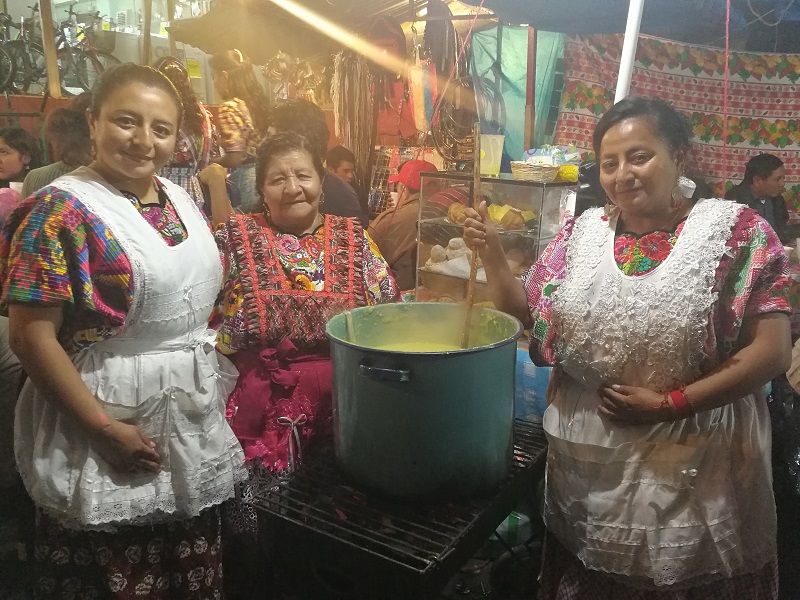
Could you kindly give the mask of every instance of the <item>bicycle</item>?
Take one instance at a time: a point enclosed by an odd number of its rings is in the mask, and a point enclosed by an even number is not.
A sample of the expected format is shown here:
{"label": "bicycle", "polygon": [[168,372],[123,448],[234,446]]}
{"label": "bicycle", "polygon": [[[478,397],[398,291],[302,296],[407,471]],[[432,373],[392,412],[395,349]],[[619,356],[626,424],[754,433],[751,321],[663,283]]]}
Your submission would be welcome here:
{"label": "bicycle", "polygon": [[[47,89],[47,68],[38,21],[39,3],[28,7],[31,11],[31,17],[21,19],[19,25],[7,13],[0,13],[0,90],[9,90],[18,93],[41,94]],[[67,96],[90,90],[104,69],[121,62],[110,53],[99,47],[93,24],[81,26],[77,24],[77,15],[71,3],[67,10],[69,20],[53,27],[62,90]],[[102,19],[98,11],[92,17],[94,22]],[[10,29],[18,29],[17,37],[12,39]]]}
{"label": "bicycle", "polygon": [[[29,7],[32,11],[32,17],[21,19],[19,24],[15,23],[12,17],[5,13],[0,13],[0,27],[2,27],[2,40],[0,46],[10,57],[13,63],[13,75],[3,88],[18,93],[28,93],[39,94],[43,93],[46,85],[46,62],[42,46],[32,41],[34,36],[30,33],[35,27],[35,15],[38,11],[38,4],[34,7]],[[19,31],[16,38],[12,39],[11,28]]]}
{"label": "bicycle", "polygon": [[[92,17],[92,22],[88,25],[79,26],[77,22],[77,13],[72,9],[76,3],[71,3],[66,11],[70,20],[60,23],[56,40],[56,46],[59,57],[67,61],[66,71],[74,73],[81,88],[85,91],[91,90],[100,75],[105,69],[117,64],[121,64],[120,60],[101,47],[101,40],[95,29],[97,22],[102,22],[102,18],[97,11]],[[71,38],[78,41],[70,43]]]}

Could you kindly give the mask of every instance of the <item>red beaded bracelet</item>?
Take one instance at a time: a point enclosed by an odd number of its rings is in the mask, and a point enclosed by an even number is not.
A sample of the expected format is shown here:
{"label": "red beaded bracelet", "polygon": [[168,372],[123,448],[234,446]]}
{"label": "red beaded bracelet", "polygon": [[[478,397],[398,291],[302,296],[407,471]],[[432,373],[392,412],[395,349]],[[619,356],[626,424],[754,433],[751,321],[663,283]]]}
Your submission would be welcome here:
{"label": "red beaded bracelet", "polygon": [[669,396],[677,413],[683,417],[690,416],[696,413],[685,393],[685,386],[681,386],[681,387],[668,393]]}

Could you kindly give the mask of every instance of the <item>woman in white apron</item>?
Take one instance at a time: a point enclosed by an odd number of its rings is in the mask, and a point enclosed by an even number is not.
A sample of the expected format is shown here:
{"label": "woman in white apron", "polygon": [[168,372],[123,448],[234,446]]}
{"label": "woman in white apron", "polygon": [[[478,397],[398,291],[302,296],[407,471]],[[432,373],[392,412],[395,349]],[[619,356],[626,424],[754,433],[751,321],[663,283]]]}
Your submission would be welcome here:
{"label": "woman in white apron", "polygon": [[662,100],[629,97],[616,105],[600,120],[593,136],[602,185],[610,201],[605,209],[592,209],[567,224],[519,283],[507,266],[497,234],[485,210],[471,211],[465,225],[465,240],[480,249],[494,303],[532,326],[531,354],[537,364],[556,364],[543,423],[549,440],[545,513],[548,533],[539,598],[595,600],[777,599],[776,523],[770,471],[770,427],[765,399],[760,392],[764,383],[788,368],[790,348],[787,259],[774,232],[762,218],[742,205],[717,199],[692,200],[694,183],[682,176],[690,148],[691,126],[679,112]]}
{"label": "woman in white apron", "polygon": [[0,252],[4,298],[9,310],[11,343],[29,376],[17,405],[14,452],[22,478],[37,507],[35,594],[41,598],[222,598],[219,504],[233,495],[234,484],[244,476],[242,450],[224,418],[224,402],[237,376],[234,368],[215,353],[206,323],[221,285],[221,264],[208,224],[183,189],[153,175],[171,157],[181,119],[181,101],[166,77],[147,67],[129,64],[106,71],[95,89],[89,121],[96,152],[94,161],[38,192],[14,213],[5,227]]}

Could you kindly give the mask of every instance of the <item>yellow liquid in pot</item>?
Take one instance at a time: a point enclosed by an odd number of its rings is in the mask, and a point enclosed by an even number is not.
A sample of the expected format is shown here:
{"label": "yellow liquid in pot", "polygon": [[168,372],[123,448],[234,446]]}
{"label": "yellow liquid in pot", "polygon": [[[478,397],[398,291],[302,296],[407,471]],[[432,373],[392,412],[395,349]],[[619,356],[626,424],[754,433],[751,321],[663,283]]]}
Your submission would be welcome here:
{"label": "yellow liquid in pot", "polygon": [[403,341],[399,342],[393,342],[376,346],[375,348],[381,350],[385,350],[416,353],[435,352],[443,352],[457,350],[461,349],[460,345],[439,342],[417,341]]}

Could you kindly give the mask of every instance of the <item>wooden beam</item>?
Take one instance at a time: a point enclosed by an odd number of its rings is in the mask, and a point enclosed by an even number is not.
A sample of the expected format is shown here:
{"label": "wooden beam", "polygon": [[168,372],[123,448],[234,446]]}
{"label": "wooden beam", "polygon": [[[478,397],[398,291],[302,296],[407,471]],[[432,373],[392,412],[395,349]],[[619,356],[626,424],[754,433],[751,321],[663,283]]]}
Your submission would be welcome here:
{"label": "wooden beam", "polygon": [[533,28],[529,27],[528,32],[527,74],[526,85],[526,98],[525,117],[523,137],[523,145],[525,150],[532,148],[533,144],[535,128],[535,110],[536,74],[537,42],[537,31]]}
{"label": "wooden beam", "polygon": [[46,62],[49,96],[55,98],[62,98],[61,87],[53,25],[53,12],[51,0],[40,0],[39,3],[43,50]]}
{"label": "wooden beam", "polygon": [[152,45],[151,38],[152,10],[152,0],[144,0],[143,28],[142,57],[141,63],[144,65],[149,65],[151,61],[151,49]]}
{"label": "wooden beam", "polygon": [[[175,18],[175,0],[166,0],[167,16],[167,20],[170,24]],[[168,37],[169,51],[171,56],[177,57],[177,46],[173,36],[171,32],[171,26],[168,29]]]}

